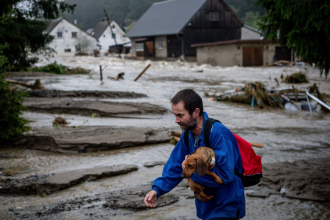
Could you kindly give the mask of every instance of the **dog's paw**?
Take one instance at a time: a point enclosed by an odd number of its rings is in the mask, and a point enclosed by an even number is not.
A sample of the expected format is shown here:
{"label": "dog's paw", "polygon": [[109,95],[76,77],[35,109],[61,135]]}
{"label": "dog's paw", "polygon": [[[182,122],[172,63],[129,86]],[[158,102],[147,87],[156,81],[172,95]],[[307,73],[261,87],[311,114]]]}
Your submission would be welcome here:
{"label": "dog's paw", "polygon": [[214,180],[219,184],[223,184],[223,180],[219,177],[218,177]]}

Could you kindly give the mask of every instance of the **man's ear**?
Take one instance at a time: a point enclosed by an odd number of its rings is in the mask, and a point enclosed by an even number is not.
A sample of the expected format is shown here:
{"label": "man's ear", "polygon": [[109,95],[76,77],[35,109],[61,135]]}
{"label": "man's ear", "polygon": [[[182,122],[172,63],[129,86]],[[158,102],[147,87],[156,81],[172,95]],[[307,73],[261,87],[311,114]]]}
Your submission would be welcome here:
{"label": "man's ear", "polygon": [[194,110],[193,115],[195,117],[198,117],[200,114],[200,109],[199,108],[195,108],[195,112]]}

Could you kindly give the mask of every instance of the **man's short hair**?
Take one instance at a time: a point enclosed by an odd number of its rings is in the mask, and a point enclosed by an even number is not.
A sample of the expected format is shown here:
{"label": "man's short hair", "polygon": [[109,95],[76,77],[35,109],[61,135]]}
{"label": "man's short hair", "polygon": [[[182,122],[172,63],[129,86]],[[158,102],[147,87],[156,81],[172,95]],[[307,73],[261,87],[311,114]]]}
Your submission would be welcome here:
{"label": "man's short hair", "polygon": [[194,90],[190,89],[184,89],[180,91],[171,99],[171,103],[176,105],[177,104],[182,101],[184,104],[184,108],[188,111],[191,116],[193,112],[194,112],[196,108],[199,108],[200,110],[200,114],[198,115],[202,115],[203,113],[203,104],[202,99]]}

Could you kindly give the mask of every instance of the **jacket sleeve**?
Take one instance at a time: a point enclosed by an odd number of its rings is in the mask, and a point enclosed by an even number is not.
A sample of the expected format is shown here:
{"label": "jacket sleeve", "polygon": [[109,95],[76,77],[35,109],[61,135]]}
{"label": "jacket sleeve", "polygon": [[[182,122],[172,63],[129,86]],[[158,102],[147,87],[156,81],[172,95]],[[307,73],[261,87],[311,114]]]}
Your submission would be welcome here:
{"label": "jacket sleeve", "polygon": [[182,163],[186,155],[190,153],[184,142],[183,134],[182,133],[180,140],[175,147],[172,152],[170,156],[163,169],[162,176],[157,178],[153,183],[152,188],[152,189],[156,191],[158,197],[170,191],[171,190],[181,182],[183,178],[181,177],[182,171]]}
{"label": "jacket sleeve", "polygon": [[[212,169],[210,171],[216,174],[223,180],[223,184],[227,184],[232,182],[235,180],[235,176],[234,171],[237,158],[235,148],[237,144],[235,143],[231,132],[222,125],[215,123],[213,127],[209,138],[211,147],[214,151],[216,156],[216,166]],[[205,186],[212,187],[217,187],[222,186],[215,182],[213,178],[207,175],[200,176],[196,173],[192,175],[192,180],[196,182]]]}

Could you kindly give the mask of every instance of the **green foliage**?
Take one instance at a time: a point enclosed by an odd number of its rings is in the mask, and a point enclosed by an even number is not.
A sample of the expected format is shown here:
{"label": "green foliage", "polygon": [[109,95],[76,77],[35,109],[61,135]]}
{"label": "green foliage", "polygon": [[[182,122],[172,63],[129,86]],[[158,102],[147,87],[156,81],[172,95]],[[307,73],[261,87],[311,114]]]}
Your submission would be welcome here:
{"label": "green foliage", "polygon": [[16,90],[10,88],[10,84],[5,81],[5,74],[7,67],[8,61],[6,57],[2,53],[2,48],[7,46],[0,46],[0,98],[1,96],[0,103],[0,141],[4,141],[12,139],[21,135],[25,132],[29,131],[30,127],[27,126],[27,121],[21,116],[23,111],[27,109],[22,105],[23,102],[23,98],[27,95]]}
{"label": "green foliage", "polygon": [[63,65],[59,64],[56,62],[44,66],[38,67],[31,67],[27,69],[28,71],[35,72],[46,72],[58,74],[87,74],[91,71],[80,67],[73,68],[69,68]]}
{"label": "green foliage", "polygon": [[273,41],[278,40],[278,30],[279,32],[279,40],[282,47],[292,48],[296,54],[308,62],[315,64],[316,67],[320,69],[320,75],[323,76],[323,72],[327,78],[330,67],[330,2],[322,0],[302,0],[298,1],[294,0],[257,0],[256,4],[260,6],[266,10],[267,14],[261,17],[260,24],[262,31],[266,33],[266,37],[273,40]]}
{"label": "green foliage", "polygon": [[0,15],[11,18],[6,22],[2,22],[0,26],[0,45],[7,43],[9,46],[3,50],[3,54],[8,58],[8,62],[11,64],[12,70],[24,70],[28,67],[37,62],[37,57],[29,57],[30,53],[35,53],[49,50],[46,45],[53,39],[50,35],[43,33],[47,26],[47,23],[40,20],[41,19],[54,19],[58,17],[61,12],[67,11],[72,12],[75,6],[71,5],[59,0],[14,0],[4,1],[0,0]]}
{"label": "green foliage", "polygon": [[62,65],[58,64],[55,62],[50,64],[49,64],[45,66],[39,67],[28,68],[28,71],[41,72],[47,72],[59,74],[65,74],[66,67]]}

